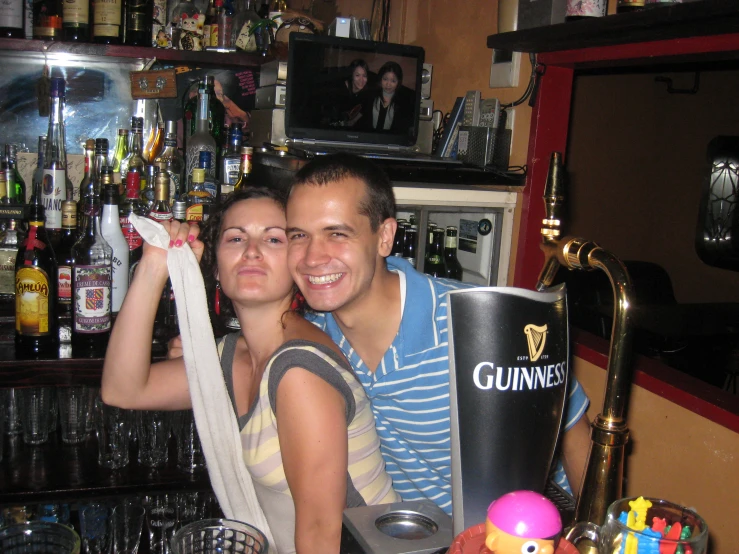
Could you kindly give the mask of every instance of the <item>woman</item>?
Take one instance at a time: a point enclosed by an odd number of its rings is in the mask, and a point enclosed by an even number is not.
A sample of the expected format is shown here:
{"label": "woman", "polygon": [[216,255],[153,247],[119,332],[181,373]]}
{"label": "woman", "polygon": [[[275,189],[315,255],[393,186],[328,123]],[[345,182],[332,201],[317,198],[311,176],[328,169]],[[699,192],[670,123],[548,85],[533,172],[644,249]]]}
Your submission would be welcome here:
{"label": "woman", "polygon": [[[284,197],[270,189],[254,188],[235,192],[210,215],[200,242],[197,227],[173,222],[168,226],[174,249],[188,242],[200,261],[208,288],[218,289],[221,316],[237,315],[242,331],[223,338],[219,344],[223,372],[239,423],[245,460],[280,552],[319,553],[339,552],[342,511],[347,506],[393,502],[398,498],[384,469],[369,402],[335,343],[292,308],[296,290],[287,268]],[[158,298],[167,278],[166,251],[147,245],[113,331],[104,366],[101,390],[104,402],[132,410],[187,409],[192,406],[182,357],[151,365],[149,347]]]}
{"label": "woman", "polygon": [[371,116],[366,123],[374,130],[406,133],[412,123],[412,106],[408,102],[408,89],[402,86],[403,80],[403,74],[402,69],[398,63],[390,61],[382,65],[378,73],[380,85],[371,99],[371,103],[367,111]]}

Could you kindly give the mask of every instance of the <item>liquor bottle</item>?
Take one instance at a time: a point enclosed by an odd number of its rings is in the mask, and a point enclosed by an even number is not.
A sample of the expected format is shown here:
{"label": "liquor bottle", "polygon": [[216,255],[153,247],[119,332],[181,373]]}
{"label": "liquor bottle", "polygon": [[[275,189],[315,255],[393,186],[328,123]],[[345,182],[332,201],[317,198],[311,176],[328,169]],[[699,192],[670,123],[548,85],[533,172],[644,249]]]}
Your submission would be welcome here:
{"label": "liquor bottle", "polygon": [[8,184],[8,196],[12,198],[14,202],[22,203],[26,203],[26,185],[17,168],[17,146],[13,144],[6,144],[5,149],[6,162],[5,160],[6,179]]}
{"label": "liquor bottle", "polygon": [[111,327],[112,257],[112,249],[101,235],[100,224],[101,209],[99,196],[94,195],[89,198],[84,210],[86,217],[86,226],[72,249],[73,257],[72,299],[73,307],[72,348],[74,357],[104,357]]}
{"label": "liquor bottle", "polygon": [[204,187],[207,192],[215,199],[218,193],[220,183],[215,177],[214,163],[212,161],[212,156],[211,152],[201,151],[199,155],[199,159],[198,168],[205,169],[205,176]]}
{"label": "liquor bottle", "polygon": [[[227,137],[224,137],[225,113],[225,109],[221,101],[219,101],[215,92],[215,78],[211,75],[206,75],[205,80],[205,87],[208,94],[208,108],[207,112],[208,128],[216,143],[219,147]],[[197,111],[199,104],[199,95],[201,82],[198,89],[198,96],[194,96],[189,98],[185,106],[185,114],[193,114],[189,119],[189,128],[186,128],[188,138],[192,136],[196,130],[197,116]],[[220,153],[217,153],[218,159],[220,159]]]}
{"label": "liquor bottle", "polygon": [[177,198],[185,192],[182,190],[183,180],[183,175],[185,168],[185,161],[179,151],[177,144],[177,122],[169,120],[165,122],[165,135],[164,148],[160,154],[155,160],[156,165],[165,162],[167,171],[170,177],[170,193],[173,198]]}
{"label": "liquor bottle", "polygon": [[57,265],[54,253],[45,230],[45,216],[43,206],[31,204],[29,210],[28,233],[18,250],[15,266],[15,280],[16,302],[15,318],[16,322],[15,345],[17,358],[56,358],[57,327],[56,310],[57,291],[56,286]]}
{"label": "liquor bottle", "polygon": [[129,137],[128,154],[120,162],[120,168],[121,179],[125,182],[127,173],[130,167],[136,167],[143,177],[145,169],[145,162],[143,156],[143,118],[134,116],[131,120],[131,130]]}
{"label": "liquor bottle", "polygon": [[61,232],[61,202],[72,198],[71,185],[68,181],[66,168],[67,164],[63,115],[63,103],[65,88],[65,81],[61,78],[51,78],[51,110],[49,120],[48,136],[46,151],[44,155],[44,167],[42,191],[42,202],[45,208],[46,224],[46,231],[53,245]]}
{"label": "liquor bottle", "polygon": [[97,138],[95,141],[95,148],[92,172],[92,180],[95,192],[99,197],[101,194],[101,181],[103,168],[109,166],[109,143],[107,138]]}
{"label": "liquor bottle", "polygon": [[235,125],[230,128],[227,154],[221,157],[221,162],[219,169],[218,177],[221,182],[221,187],[224,184],[233,186],[238,179],[241,156],[240,152],[242,144],[243,136],[241,126]]}
{"label": "liquor bottle", "polygon": [[187,207],[186,210],[186,221],[203,221],[203,204],[212,204],[214,199],[206,190],[204,186],[205,176],[205,170],[202,168],[196,168],[193,172],[191,187],[185,198]]}
{"label": "liquor bottle", "polygon": [[196,116],[196,124],[195,131],[189,138],[187,142],[186,165],[186,175],[192,176],[192,170],[198,166],[200,151],[206,151],[211,152],[212,156],[215,156],[217,142],[210,132],[208,118],[210,95],[205,83],[201,82],[198,91],[198,104]]}
{"label": "liquor bottle", "polygon": [[217,18],[217,30],[216,43],[211,45],[221,48],[233,48],[233,33],[234,11],[231,0],[216,0]]}
{"label": "liquor bottle", "polygon": [[[170,35],[172,39],[172,46],[176,49],[182,49],[181,38],[185,38],[185,46],[187,46],[187,39],[192,37],[183,36],[182,29],[183,22],[187,25],[198,16],[202,16],[202,11],[190,0],[181,0],[174,8],[171,13],[170,30]],[[193,48],[184,48],[191,50]]]}
{"label": "liquor bottle", "polygon": [[148,217],[157,221],[170,221],[173,217],[169,201],[169,188],[170,184],[168,175],[165,171],[164,173],[158,173],[155,179],[155,201],[153,207],[148,213]]}
{"label": "liquor bottle", "polygon": [[126,192],[126,199],[121,203],[119,211],[120,224],[123,235],[126,240],[128,247],[129,283],[136,265],[141,258],[143,249],[143,240],[129,219],[132,213],[141,216],[147,216],[147,210],[142,204],[139,199],[140,187],[140,175],[138,171],[134,170],[127,173]]}
{"label": "liquor bottle", "polygon": [[408,261],[413,267],[417,267],[417,250],[418,230],[416,225],[409,225],[405,231],[405,238],[402,257]]}
{"label": "liquor bottle", "polygon": [[88,42],[90,37],[89,21],[90,15],[89,10],[90,4],[89,0],[64,0],[63,5],[63,36],[65,41],[80,42]]}
{"label": "liquor bottle", "polygon": [[139,193],[139,198],[147,213],[152,209],[156,201],[155,186],[155,180],[153,176],[150,178],[145,175],[141,175],[141,179],[140,183],[143,183],[143,188],[140,188]]}
{"label": "liquor bottle", "polygon": [[129,133],[128,129],[118,129],[111,162],[114,173],[114,181],[117,183],[125,182],[121,175],[121,161],[127,156],[128,152]]}
{"label": "liquor bottle", "polygon": [[143,151],[143,157],[147,162],[152,163],[158,156],[162,150],[164,141],[165,133],[164,122],[160,120],[151,130],[148,138],[146,141]]}
{"label": "liquor bottle", "polygon": [[85,143],[85,150],[84,173],[79,186],[79,197],[78,206],[80,211],[84,203],[84,201],[87,196],[93,193],[93,183],[94,161],[96,143],[95,139],[87,139]]}
{"label": "liquor bottle", "polygon": [[607,15],[608,0],[591,0],[587,2],[580,0],[567,0],[566,14],[565,19],[567,22],[598,17],[602,17]]}
{"label": "liquor bottle", "polygon": [[33,38],[41,40],[62,40],[62,29],[63,13],[62,0],[40,0],[33,3]]}
{"label": "liquor bottle", "polygon": [[121,44],[122,18],[122,10],[123,0],[92,0],[93,16],[93,42],[103,44]]}
{"label": "liquor bottle", "polygon": [[11,0],[0,4],[0,37],[5,38],[25,38],[25,31],[24,27],[25,17],[25,0]]}
{"label": "liquor bottle", "polygon": [[47,143],[47,137],[43,135],[38,137],[38,143],[37,166],[32,176],[32,185],[30,203],[40,203],[41,193],[43,186],[44,164],[44,159]]}
{"label": "liquor bottle", "polygon": [[103,183],[103,189],[104,203],[101,224],[101,232],[103,237],[112,249],[112,313],[118,313],[120,309],[128,289],[129,279],[129,246],[126,238],[123,233],[120,220],[118,201],[118,193],[117,186],[112,183],[112,167],[110,171],[111,179],[109,184]]}
{"label": "liquor bottle", "polygon": [[445,233],[444,229],[436,228],[431,232],[432,240],[429,248],[428,255],[424,264],[423,272],[434,277],[446,277],[446,271],[444,261],[444,243]]}
{"label": "liquor bottle", "polygon": [[126,7],[125,44],[133,46],[145,46],[150,47],[152,42],[152,28],[153,6],[151,0],[127,0]]}
{"label": "liquor bottle", "polygon": [[212,45],[212,33],[215,32],[215,37],[217,42],[218,31],[217,26],[217,12],[216,5],[214,0],[209,0],[208,5],[205,11],[205,19],[203,29],[203,47],[215,46],[217,43]]}
{"label": "liquor bottle", "polygon": [[239,176],[237,181],[234,185],[234,190],[238,190],[250,186],[250,178],[252,167],[253,147],[242,146],[241,151],[241,161],[239,171]]}
{"label": "liquor bottle", "polygon": [[446,228],[446,232],[444,252],[444,258],[446,270],[446,278],[460,280],[462,279],[463,269],[457,257],[457,238],[458,232],[457,227],[450,226]]}
{"label": "liquor bottle", "polygon": [[72,269],[74,262],[73,247],[78,237],[77,220],[77,204],[72,201],[63,201],[62,206],[62,236],[56,254],[58,267],[57,276],[58,306],[58,316],[63,319],[71,317],[72,309]]}
{"label": "liquor bottle", "polygon": [[393,246],[391,251],[391,255],[398,257],[402,257],[404,248],[405,240],[405,234],[407,223],[405,220],[398,220],[398,225],[394,237],[394,241]]}
{"label": "liquor bottle", "polygon": [[246,0],[244,9],[239,11],[235,16],[233,21],[232,40],[233,46],[240,50],[247,52],[257,52],[257,32],[253,33],[252,28],[260,22],[262,18],[253,10],[251,0]]}
{"label": "liquor bottle", "polygon": [[15,266],[19,244],[19,233],[17,220],[11,219],[7,223],[4,231],[0,240],[0,302],[13,302],[15,299]]}
{"label": "liquor bottle", "polygon": [[645,0],[618,0],[617,4],[616,9],[617,14],[643,10],[645,7]]}

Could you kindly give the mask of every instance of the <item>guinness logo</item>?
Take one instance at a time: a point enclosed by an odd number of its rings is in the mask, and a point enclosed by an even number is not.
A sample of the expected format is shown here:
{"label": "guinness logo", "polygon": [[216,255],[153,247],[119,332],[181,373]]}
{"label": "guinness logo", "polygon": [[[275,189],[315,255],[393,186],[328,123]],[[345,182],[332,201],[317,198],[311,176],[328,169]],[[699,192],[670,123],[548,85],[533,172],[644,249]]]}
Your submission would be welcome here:
{"label": "guinness logo", "polygon": [[534,362],[538,360],[542,354],[546,343],[547,329],[547,325],[539,326],[533,324],[529,324],[524,327],[524,332],[526,335],[529,353],[531,362]]}

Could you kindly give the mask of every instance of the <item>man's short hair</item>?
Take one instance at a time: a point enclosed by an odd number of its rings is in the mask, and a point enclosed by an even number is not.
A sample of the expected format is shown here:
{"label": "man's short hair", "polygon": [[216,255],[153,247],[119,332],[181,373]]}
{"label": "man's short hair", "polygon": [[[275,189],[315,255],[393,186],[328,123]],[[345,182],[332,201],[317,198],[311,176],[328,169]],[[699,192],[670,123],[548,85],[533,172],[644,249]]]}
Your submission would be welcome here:
{"label": "man's short hair", "polygon": [[379,166],[364,158],[349,154],[341,153],[317,157],[298,171],[291,186],[291,192],[294,187],[302,185],[324,185],[350,178],[354,178],[364,182],[366,189],[365,198],[360,202],[359,213],[369,218],[372,231],[376,232],[382,222],[389,218],[394,218],[396,211],[395,200],[391,182],[387,175]]}

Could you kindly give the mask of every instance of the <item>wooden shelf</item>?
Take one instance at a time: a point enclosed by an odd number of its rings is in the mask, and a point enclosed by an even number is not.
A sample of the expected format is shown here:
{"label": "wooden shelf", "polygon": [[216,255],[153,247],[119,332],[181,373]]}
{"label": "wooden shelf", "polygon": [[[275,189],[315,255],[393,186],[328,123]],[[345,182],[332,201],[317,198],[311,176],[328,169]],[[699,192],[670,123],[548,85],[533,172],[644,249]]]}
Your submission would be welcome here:
{"label": "wooden shelf", "polygon": [[637,12],[615,15],[492,35],[487,38],[488,48],[535,53],[582,49],[645,42],[739,33],[739,11],[736,0],[701,0],[701,1],[675,5]]}
{"label": "wooden shelf", "polygon": [[192,474],[179,470],[176,466],[176,447],[173,439],[170,443],[169,460],[166,466],[160,469],[152,469],[138,464],[136,448],[131,448],[129,465],[119,470],[110,470],[99,466],[97,460],[97,439],[93,437],[78,445],[66,445],[61,442],[59,430],[49,435],[49,441],[43,445],[31,446],[24,444],[21,435],[1,438],[5,441],[3,461],[0,465],[0,505],[25,504],[40,502],[73,502],[84,498],[135,495],[157,491],[211,491],[209,476],[205,470]]}
{"label": "wooden shelf", "polygon": [[177,62],[210,66],[229,67],[258,68],[273,57],[243,52],[225,53],[202,51],[198,52],[119,45],[106,45],[90,43],[80,43],[18,39],[0,38],[0,50],[44,54],[64,54],[86,56],[127,58],[136,59],[155,59],[165,62]]}

